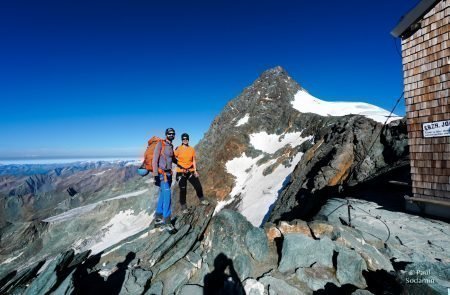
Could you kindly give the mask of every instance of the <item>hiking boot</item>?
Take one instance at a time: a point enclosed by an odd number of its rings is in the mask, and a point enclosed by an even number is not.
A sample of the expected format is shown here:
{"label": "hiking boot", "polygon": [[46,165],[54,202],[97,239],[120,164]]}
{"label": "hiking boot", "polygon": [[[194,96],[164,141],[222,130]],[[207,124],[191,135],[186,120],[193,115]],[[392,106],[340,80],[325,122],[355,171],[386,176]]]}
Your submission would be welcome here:
{"label": "hiking boot", "polygon": [[200,204],[205,205],[206,206],[210,204],[210,203],[207,199],[203,198],[201,199],[200,200]]}
{"label": "hiking boot", "polygon": [[155,220],[154,227],[157,228],[162,226],[163,224],[164,226],[164,220],[161,218],[155,218]]}
{"label": "hiking boot", "polygon": [[176,233],[176,229],[174,228],[172,224],[168,223],[166,224],[161,228],[164,230],[170,233],[171,234],[172,234]]}
{"label": "hiking boot", "polygon": [[189,213],[189,209],[188,208],[186,205],[181,205],[181,210],[183,214],[185,214]]}

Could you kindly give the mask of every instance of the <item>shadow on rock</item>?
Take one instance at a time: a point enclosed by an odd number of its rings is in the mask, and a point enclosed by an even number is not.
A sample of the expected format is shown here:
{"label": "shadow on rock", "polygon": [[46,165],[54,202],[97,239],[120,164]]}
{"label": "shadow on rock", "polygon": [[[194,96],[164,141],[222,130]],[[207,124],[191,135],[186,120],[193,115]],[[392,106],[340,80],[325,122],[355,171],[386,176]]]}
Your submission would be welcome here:
{"label": "shadow on rock", "polygon": [[97,295],[102,294],[106,294],[105,285],[104,279],[100,275],[97,270],[94,270],[94,268],[99,262],[101,258],[102,252],[88,258],[83,264],[78,267],[73,276],[74,287],[75,291],[74,294],[95,294]]}
{"label": "shadow on rock", "polygon": [[0,290],[11,280],[16,276],[17,272],[16,270],[15,270],[11,272],[1,279],[0,280]]}
{"label": "shadow on rock", "polygon": [[390,273],[384,270],[379,270],[375,271],[364,271],[363,274],[366,280],[368,286],[368,290],[375,294],[402,294],[404,290],[398,279],[397,275],[394,273]]}
{"label": "shadow on rock", "polygon": [[313,295],[350,295],[354,293],[357,289],[357,288],[349,284],[346,284],[340,287],[338,287],[332,283],[327,283],[324,288],[313,292]]}
{"label": "shadow on rock", "polygon": [[116,265],[117,269],[117,270],[108,277],[105,288],[107,292],[107,294],[119,294],[121,290],[125,277],[128,266],[133,259],[135,259],[136,255],[134,252],[129,252],[126,257],[124,261],[119,263]]}
{"label": "shadow on rock", "polygon": [[234,268],[232,260],[228,258],[225,254],[221,253],[214,259],[214,269],[211,273],[207,274],[204,278],[204,295],[219,295],[231,294],[240,295],[245,293],[242,283],[239,278]]}

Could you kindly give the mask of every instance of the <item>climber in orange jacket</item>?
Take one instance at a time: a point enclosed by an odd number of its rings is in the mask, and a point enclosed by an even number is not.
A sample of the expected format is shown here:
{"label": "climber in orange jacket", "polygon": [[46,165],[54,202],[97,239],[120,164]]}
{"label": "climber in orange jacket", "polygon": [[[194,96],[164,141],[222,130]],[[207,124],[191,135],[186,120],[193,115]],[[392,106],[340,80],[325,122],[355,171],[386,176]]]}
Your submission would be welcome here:
{"label": "climber in orange jacket", "polygon": [[180,191],[180,200],[181,210],[185,213],[189,213],[186,204],[187,180],[191,183],[196,191],[197,197],[199,198],[201,205],[207,205],[210,203],[204,197],[202,187],[199,179],[199,175],[196,168],[195,149],[189,145],[189,136],[186,132],[181,135],[182,144],[175,149],[174,154],[177,160],[176,179],[179,185]]}

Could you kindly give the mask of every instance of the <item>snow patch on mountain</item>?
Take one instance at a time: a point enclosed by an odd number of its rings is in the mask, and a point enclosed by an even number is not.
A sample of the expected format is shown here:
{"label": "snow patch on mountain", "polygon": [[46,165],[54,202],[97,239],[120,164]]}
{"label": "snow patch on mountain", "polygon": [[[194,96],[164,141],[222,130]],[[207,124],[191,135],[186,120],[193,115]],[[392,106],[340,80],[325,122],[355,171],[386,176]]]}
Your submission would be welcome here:
{"label": "snow patch on mountain", "polygon": [[94,176],[98,176],[102,175],[108,171],[112,170],[113,169],[108,169],[97,173],[91,174]]}
{"label": "snow patch on mountain", "polygon": [[104,226],[100,230],[98,235],[92,240],[88,242],[80,243],[84,246],[81,249],[77,248],[77,252],[81,252],[91,249],[92,254],[96,254],[128,237],[138,233],[146,228],[152,222],[153,216],[146,213],[146,211],[143,211],[135,215],[133,210],[129,209],[124,211],[121,211],[117,214]]}
{"label": "snow patch on mountain", "polygon": [[[265,156],[263,155],[253,158],[249,157],[242,153],[242,155],[231,160],[226,163],[226,170],[235,177],[235,184],[230,194],[230,198],[219,202],[215,210],[216,213],[229,204],[237,197],[241,197],[241,202],[239,210],[254,226],[259,226],[262,222],[270,207],[275,201],[281,188],[287,177],[291,174],[295,167],[304,154],[299,152],[290,160],[288,166],[281,163],[269,174],[264,175],[264,171],[269,167],[276,164],[278,158],[272,159],[261,165],[256,164]],[[273,154],[287,145],[294,147],[298,146],[308,140],[312,140],[311,136],[304,138],[301,137],[301,132],[288,133],[280,135],[272,134],[268,134],[265,132],[250,134],[250,143],[255,149],[260,150],[268,154]]]}
{"label": "snow patch on mountain", "polygon": [[[292,101],[292,106],[299,111],[303,113],[314,113],[323,116],[342,116],[352,114],[362,115],[381,123],[385,122],[389,115],[388,111],[371,104],[358,102],[330,102],[318,99],[302,89],[295,94],[294,101]],[[403,118],[393,114],[392,114],[387,123]]]}
{"label": "snow patch on mountain", "polygon": [[91,211],[99,205],[105,202],[106,202],[114,200],[127,198],[134,197],[141,195],[147,192],[149,190],[147,189],[137,191],[133,192],[124,194],[111,198],[94,203],[72,209],[57,215],[48,218],[43,220],[43,222],[46,222],[51,223],[64,221],[70,219],[72,219],[76,217],[87,213]]}
{"label": "snow patch on mountain", "polygon": [[235,184],[230,194],[230,198],[218,202],[215,208],[214,214],[215,214],[222,210],[226,206],[233,202],[234,200],[239,194],[244,193],[245,185],[246,181],[252,178],[251,172],[250,174],[248,170],[250,169],[254,170],[256,168],[254,167],[258,160],[264,157],[261,155],[255,158],[247,157],[243,152],[241,156],[234,158],[226,163],[226,169],[228,173],[232,174],[235,178]]}
{"label": "snow patch on mountain", "polygon": [[245,216],[254,226],[259,226],[262,222],[271,205],[275,202],[282,187],[287,177],[291,174],[295,167],[304,154],[299,152],[290,162],[288,166],[281,164],[276,167],[273,172],[267,175],[263,175],[264,170],[271,165],[275,164],[276,159],[270,161],[260,166],[254,165],[249,173],[249,177],[245,182],[242,188],[244,196],[242,199],[242,204],[240,210],[241,214]]}
{"label": "snow patch on mountain", "polygon": [[313,137],[301,138],[302,132],[285,133],[281,135],[273,134],[269,134],[264,131],[262,132],[250,134],[250,142],[255,149],[260,150],[266,153],[272,154],[274,153],[288,144],[293,147],[297,146],[301,144],[305,141],[310,139]]}
{"label": "snow patch on mountain", "polygon": [[9,263],[17,259],[21,256],[22,256],[23,252],[22,252],[17,255],[13,257],[11,257],[0,263],[0,265],[8,264]]}
{"label": "snow patch on mountain", "polygon": [[245,116],[238,121],[235,126],[237,127],[245,124],[249,121],[249,117],[250,118],[248,113],[246,114],[245,115]]}
{"label": "snow patch on mountain", "polygon": [[54,216],[52,216],[43,220],[43,222],[53,223],[60,222],[67,220],[72,219],[76,217],[87,213],[93,210],[100,202],[92,204],[91,204],[75,208],[62,213]]}
{"label": "snow patch on mountain", "polygon": [[[109,250],[107,251],[109,252],[102,253],[102,256],[105,256],[115,251],[123,246],[127,244],[130,244],[139,239],[142,239],[147,237],[160,229],[155,229],[148,231],[147,231],[135,239],[124,243],[122,243],[115,247]],[[153,221],[154,215],[154,214],[151,215]]]}
{"label": "snow patch on mountain", "polygon": [[235,176],[235,185],[232,190],[230,194],[232,196],[238,195],[239,193],[243,193],[245,188],[245,183],[252,178],[252,174],[256,169],[256,163],[264,156],[262,155],[255,158],[247,157],[243,152],[241,157],[237,157],[227,162],[226,165],[227,172]]}

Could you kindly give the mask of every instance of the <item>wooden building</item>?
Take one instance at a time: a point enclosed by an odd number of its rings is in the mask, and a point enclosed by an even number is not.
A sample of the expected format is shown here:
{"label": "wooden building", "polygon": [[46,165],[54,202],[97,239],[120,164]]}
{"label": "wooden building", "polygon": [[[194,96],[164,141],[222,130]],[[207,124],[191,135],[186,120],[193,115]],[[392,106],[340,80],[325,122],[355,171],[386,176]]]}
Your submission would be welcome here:
{"label": "wooden building", "polygon": [[450,42],[449,38],[450,26],[450,0],[422,0],[417,6],[405,15],[391,33],[395,37],[400,37],[402,45],[402,59],[404,78],[404,96],[405,100],[411,164],[411,174],[413,190],[413,196],[406,197],[408,209],[423,212],[428,214],[450,218],[450,100],[449,96],[450,82]]}

